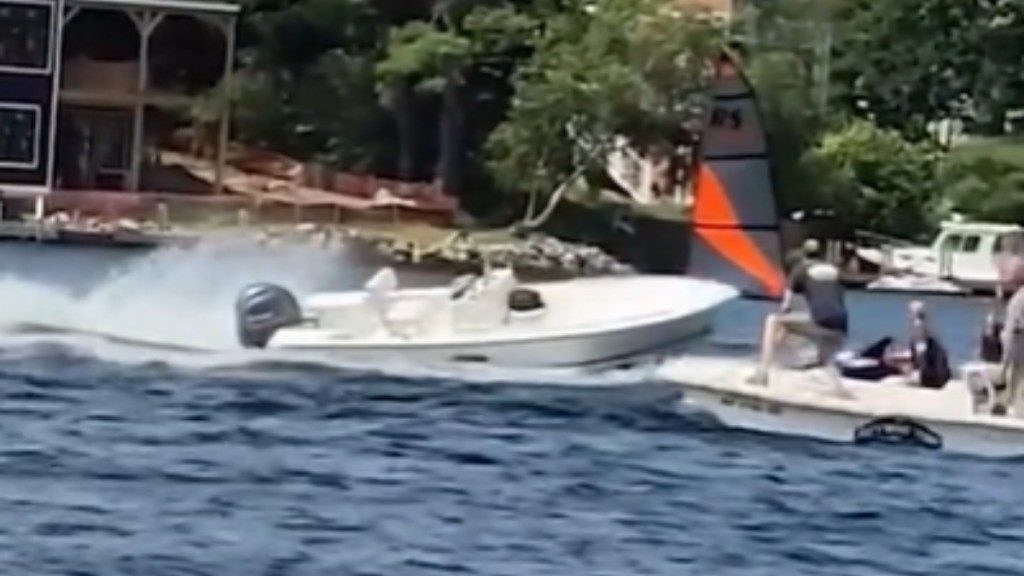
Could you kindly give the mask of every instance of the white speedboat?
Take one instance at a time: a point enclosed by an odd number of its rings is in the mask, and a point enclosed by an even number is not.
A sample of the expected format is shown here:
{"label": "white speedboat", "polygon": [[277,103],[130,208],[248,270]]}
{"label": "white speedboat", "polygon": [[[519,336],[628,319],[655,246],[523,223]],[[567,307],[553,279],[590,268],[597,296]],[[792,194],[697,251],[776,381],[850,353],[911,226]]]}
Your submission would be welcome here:
{"label": "white speedboat", "polygon": [[511,269],[486,270],[481,276],[462,276],[446,287],[400,289],[394,270],[384,267],[361,290],[315,294],[301,304],[283,287],[269,284],[255,284],[245,288],[238,297],[236,308],[239,338],[244,347],[324,352],[358,361],[372,361],[388,357],[427,362],[471,362],[513,367],[574,367],[612,365],[668,348],[711,331],[715,312],[740,295],[736,289],[721,283],[684,277],[647,275],[580,279],[520,285]]}
{"label": "white speedboat", "polygon": [[[398,289],[393,271],[383,270],[360,291],[314,295],[301,305],[283,288],[267,285],[250,286],[238,297],[237,312],[240,338],[244,346],[325,352],[360,360],[391,356],[434,362],[477,362],[516,367],[568,367],[616,365],[669,348],[710,331],[716,311],[741,293],[758,297],[779,297],[784,292],[785,280],[779,222],[769,163],[768,141],[752,87],[728,52],[724,50],[716,60],[712,111],[704,127],[689,209],[679,206],[680,213],[690,213],[691,241],[663,246],[672,256],[672,265],[658,268],[676,268],[676,257],[689,250],[685,265],[687,276],[638,275],[519,285],[511,271],[499,270],[446,288]],[[632,195],[654,201],[655,163],[642,168],[648,173],[636,181],[619,168],[642,164],[631,152],[609,163],[609,173]]]}
{"label": "white speedboat", "polygon": [[960,378],[951,381],[941,389],[928,389],[912,386],[901,377],[889,377],[875,382],[838,376],[836,370],[820,368],[806,369],[774,368],[766,385],[749,382],[754,366],[752,361],[734,358],[684,357],[667,362],[658,368],[658,375],[679,384],[684,389],[684,402],[706,412],[728,427],[838,442],[868,443],[877,442],[902,444],[995,458],[1024,457],[1024,418],[1013,414],[993,415],[994,392],[989,379],[990,368],[986,364],[973,363],[963,366]]}

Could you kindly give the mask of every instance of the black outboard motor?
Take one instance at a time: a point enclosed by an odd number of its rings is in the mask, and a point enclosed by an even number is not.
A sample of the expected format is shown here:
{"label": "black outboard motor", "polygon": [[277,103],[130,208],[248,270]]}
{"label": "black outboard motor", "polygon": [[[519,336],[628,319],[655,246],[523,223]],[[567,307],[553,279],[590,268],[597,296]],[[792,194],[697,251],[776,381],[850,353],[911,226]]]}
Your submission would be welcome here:
{"label": "black outboard motor", "polygon": [[278,329],[301,324],[303,320],[302,310],[295,296],[282,286],[266,283],[260,283],[246,286],[237,297],[235,307],[238,336],[243,348],[264,348]]}

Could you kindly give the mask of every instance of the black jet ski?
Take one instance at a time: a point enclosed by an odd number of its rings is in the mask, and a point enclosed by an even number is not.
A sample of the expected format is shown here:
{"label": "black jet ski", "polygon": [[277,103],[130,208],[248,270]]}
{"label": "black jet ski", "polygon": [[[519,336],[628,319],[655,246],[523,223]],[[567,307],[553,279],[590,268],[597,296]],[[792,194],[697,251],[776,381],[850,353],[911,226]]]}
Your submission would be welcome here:
{"label": "black jet ski", "polygon": [[885,363],[884,359],[886,351],[894,340],[890,337],[884,337],[857,351],[844,351],[837,355],[834,362],[840,373],[845,378],[872,381],[879,381],[892,376],[896,376],[902,374],[899,370]]}

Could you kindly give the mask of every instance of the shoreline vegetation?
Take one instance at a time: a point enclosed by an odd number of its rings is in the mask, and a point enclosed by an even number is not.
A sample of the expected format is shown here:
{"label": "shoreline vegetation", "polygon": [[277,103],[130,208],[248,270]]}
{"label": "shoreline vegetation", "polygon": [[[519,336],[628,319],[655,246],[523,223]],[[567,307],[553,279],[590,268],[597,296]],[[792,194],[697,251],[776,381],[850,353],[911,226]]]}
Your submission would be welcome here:
{"label": "shoreline vegetation", "polygon": [[1024,2],[964,5],[956,0],[913,0],[887,5],[861,0],[752,2],[726,24],[682,0],[450,0],[368,3],[355,0],[298,0],[286,3],[243,0],[238,81],[233,96],[235,134],[244,143],[272,148],[297,159],[315,159],[340,170],[412,181],[436,182],[474,221],[530,221],[561,182],[582,167],[581,187],[592,190],[608,188],[602,160],[622,137],[637,151],[677,167],[669,177],[668,188],[688,186],[687,165],[697,144],[707,100],[708,64],[722,46],[731,45],[757,92],[772,146],[773,175],[782,213],[828,207],[854,227],[911,240],[926,238],[953,212],[981,220],[1024,220],[1024,148],[1019,144],[1024,91]]}
{"label": "shoreline vegetation", "polygon": [[[1019,222],[1024,219],[1024,2],[962,4],[959,0],[911,0],[887,5],[865,0],[784,0],[751,3],[727,22],[680,0],[380,0],[241,0],[237,70],[229,95],[235,142],[335,171],[436,188],[459,205],[454,223],[433,226],[390,222],[337,224],[387,239],[368,241],[401,258],[432,252],[461,229],[485,245],[500,240],[525,253],[547,243],[554,262],[571,250],[537,238],[545,234],[599,247],[636,267],[658,271],[685,268],[686,212],[682,205],[651,207],[623,200],[605,173],[604,158],[623,141],[642,156],[659,160],[662,195],[684,197],[707,111],[710,61],[725,45],[736,55],[756,92],[771,146],[772,176],[781,214],[824,208],[835,214],[841,225],[914,241],[929,237],[941,221],[957,213],[972,219]],[[203,139],[210,110],[224,100],[218,87],[190,115],[194,139]],[[630,235],[618,229],[621,220],[650,222],[655,232]],[[573,188],[552,210],[545,209],[558,185],[570,180]],[[254,216],[253,228],[276,218],[295,226],[303,216]],[[593,268],[617,268],[592,249]]]}

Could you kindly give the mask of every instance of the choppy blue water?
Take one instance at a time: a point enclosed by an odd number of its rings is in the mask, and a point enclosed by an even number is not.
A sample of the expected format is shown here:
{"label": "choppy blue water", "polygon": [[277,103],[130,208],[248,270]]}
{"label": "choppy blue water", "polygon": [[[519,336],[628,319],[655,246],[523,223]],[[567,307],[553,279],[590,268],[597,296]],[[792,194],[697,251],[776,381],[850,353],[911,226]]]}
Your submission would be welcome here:
{"label": "choppy blue water", "polygon": [[[672,387],[654,382],[615,386],[599,378],[544,382],[514,375],[477,381],[436,375],[277,363],[231,367],[184,364],[173,358],[125,359],[109,352],[3,339],[0,367],[0,569],[11,575],[474,575],[904,575],[1024,574],[1024,465],[878,447],[839,446],[718,430],[692,415],[678,412]],[[115,277],[96,272],[92,288],[50,293],[41,280],[0,279],[0,320],[38,313],[81,321],[106,315],[124,331],[184,317],[200,337],[218,334],[221,302],[200,305],[194,291],[198,285],[225,299],[244,275],[275,272],[295,255],[267,263],[247,260],[240,275],[222,254],[189,257],[193,264],[136,294],[126,288],[154,275],[152,270]],[[901,328],[903,298],[852,295],[857,339]],[[947,299],[931,309],[945,335],[960,356],[969,354],[981,306]],[[759,310],[748,303],[724,316],[717,338],[753,340]],[[183,305],[206,308],[207,322]]]}

